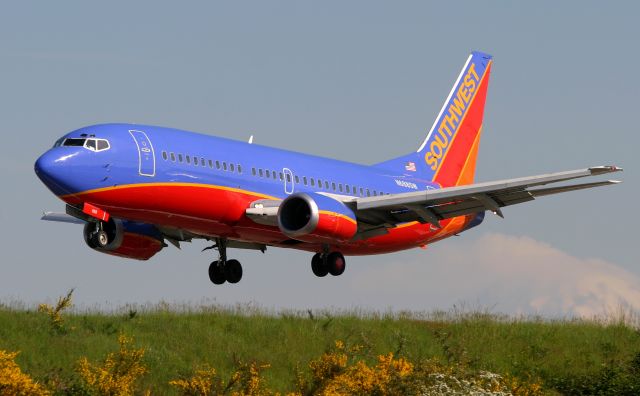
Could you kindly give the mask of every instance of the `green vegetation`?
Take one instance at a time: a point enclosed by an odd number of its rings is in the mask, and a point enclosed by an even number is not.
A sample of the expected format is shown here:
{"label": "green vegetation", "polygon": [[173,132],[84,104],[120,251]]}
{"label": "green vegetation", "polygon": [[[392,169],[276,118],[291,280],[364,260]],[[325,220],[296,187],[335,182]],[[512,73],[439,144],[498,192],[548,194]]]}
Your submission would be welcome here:
{"label": "green vegetation", "polygon": [[73,389],[81,389],[77,363],[83,358],[96,363],[118,348],[120,334],[134,339],[136,346],[144,349],[143,361],[147,371],[139,380],[139,389],[151,389],[153,394],[179,394],[169,383],[177,378],[188,378],[201,367],[214,367],[221,378],[231,378],[240,365],[250,362],[268,367],[261,371],[269,388],[281,392],[295,391],[299,372],[309,368],[309,363],[333,348],[337,339],[348,345],[360,346],[359,357],[374,367],[380,356],[393,355],[414,363],[427,362],[456,368],[469,373],[487,371],[529,383],[541,383],[544,394],[617,394],[640,394],[640,331],[620,320],[611,323],[573,320],[514,319],[483,313],[390,314],[335,312],[291,312],[274,313],[249,308],[197,307],[170,307],[162,305],[150,308],[125,308],[115,313],[83,312],[62,313],[64,321],[53,321],[47,310],[16,308],[0,305],[0,350],[19,353],[15,359],[21,369],[41,384],[56,384],[60,394],[72,394]]}

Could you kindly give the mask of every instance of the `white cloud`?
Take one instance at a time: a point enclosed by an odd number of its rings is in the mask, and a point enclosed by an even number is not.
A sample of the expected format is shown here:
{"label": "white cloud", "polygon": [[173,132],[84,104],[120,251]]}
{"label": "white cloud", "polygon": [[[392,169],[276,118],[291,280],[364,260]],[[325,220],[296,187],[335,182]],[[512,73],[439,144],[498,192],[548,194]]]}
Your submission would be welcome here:
{"label": "white cloud", "polygon": [[[640,277],[612,263],[600,259],[574,257],[556,248],[528,237],[517,237],[500,234],[486,234],[473,241],[462,240],[428,248],[419,260],[414,258],[404,261],[390,255],[388,262],[365,271],[352,281],[352,287],[360,293],[375,295],[373,305],[379,305],[386,300],[388,306],[421,310],[448,307],[461,302],[473,308],[489,308],[493,311],[514,314],[565,315],[587,317],[607,315],[617,312],[623,307],[640,312]],[[407,307],[408,300],[413,302]]]}

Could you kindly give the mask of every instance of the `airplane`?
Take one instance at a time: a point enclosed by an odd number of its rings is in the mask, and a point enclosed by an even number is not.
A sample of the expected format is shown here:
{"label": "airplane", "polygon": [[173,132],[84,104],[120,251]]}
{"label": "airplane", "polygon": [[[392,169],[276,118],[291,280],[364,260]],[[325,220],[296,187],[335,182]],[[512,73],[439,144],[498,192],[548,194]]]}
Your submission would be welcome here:
{"label": "airplane", "polygon": [[118,123],[87,126],[64,135],[35,162],[35,172],[48,189],[67,205],[64,213],[45,212],[43,220],[84,224],[83,234],[86,245],[99,252],[132,259],[148,260],[170,243],[180,248],[180,243],[199,239],[210,240],[219,257],[209,265],[209,278],[213,284],[238,283],[244,274],[241,264],[227,255],[227,249],[255,249],[263,252],[269,247],[289,248],[312,252],[311,269],[317,277],[342,275],[346,267],[345,255],[371,255],[423,247],[481,225],[487,210],[503,218],[503,207],[527,202],[543,196],[619,183],[616,179],[550,186],[546,185],[621,171],[617,166],[603,166],[490,182],[474,183],[475,172],[489,78],[493,60],[491,55],[475,51],[470,54],[425,139],[415,152],[371,165],[363,165],[268,147],[248,142],[155,126]]}

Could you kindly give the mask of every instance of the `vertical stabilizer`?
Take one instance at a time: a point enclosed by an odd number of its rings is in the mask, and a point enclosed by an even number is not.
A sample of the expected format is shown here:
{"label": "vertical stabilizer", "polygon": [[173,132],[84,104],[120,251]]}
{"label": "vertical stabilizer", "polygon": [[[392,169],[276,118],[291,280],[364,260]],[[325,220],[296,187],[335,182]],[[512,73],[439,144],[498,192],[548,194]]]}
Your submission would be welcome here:
{"label": "vertical stabilizer", "polygon": [[474,51],[468,58],[463,68],[427,136],[417,152],[375,165],[377,166],[402,171],[410,175],[415,172],[416,176],[436,182],[445,187],[472,183],[474,179],[476,161],[482,128],[484,109],[492,59],[490,55]]}

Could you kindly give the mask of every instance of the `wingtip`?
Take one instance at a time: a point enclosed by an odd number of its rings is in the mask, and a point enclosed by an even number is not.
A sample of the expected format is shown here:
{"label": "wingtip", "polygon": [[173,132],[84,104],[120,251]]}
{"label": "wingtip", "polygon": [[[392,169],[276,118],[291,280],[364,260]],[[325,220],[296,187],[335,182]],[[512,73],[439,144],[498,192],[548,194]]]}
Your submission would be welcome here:
{"label": "wingtip", "polygon": [[623,171],[623,168],[616,166],[610,165],[606,165],[608,166],[602,166],[592,167],[588,168],[592,175],[598,175],[608,173],[618,172]]}

